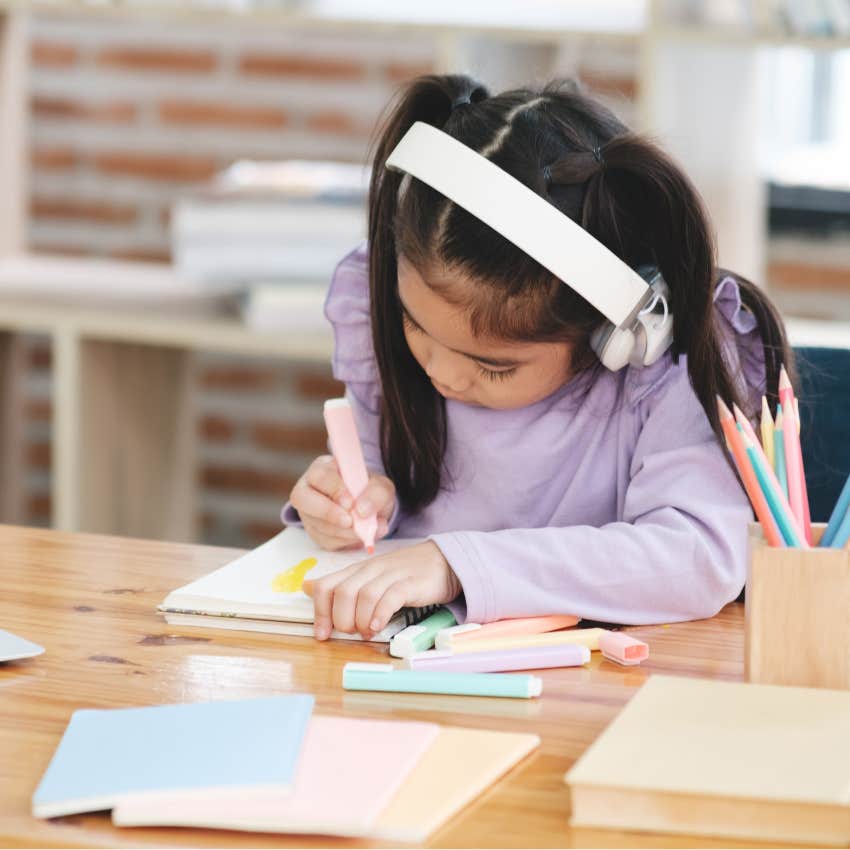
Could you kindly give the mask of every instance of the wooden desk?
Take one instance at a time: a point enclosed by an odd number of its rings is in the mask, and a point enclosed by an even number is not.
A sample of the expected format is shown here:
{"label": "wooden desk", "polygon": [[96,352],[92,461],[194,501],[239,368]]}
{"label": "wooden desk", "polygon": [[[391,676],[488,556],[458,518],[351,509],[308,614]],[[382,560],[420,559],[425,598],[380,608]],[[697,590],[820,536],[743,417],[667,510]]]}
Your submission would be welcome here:
{"label": "wooden desk", "polygon": [[[651,643],[651,658],[639,668],[625,669],[594,654],[589,668],[544,671],[544,697],[533,701],[457,697],[348,693],[341,689],[341,667],[346,660],[380,660],[387,647],[339,642],[320,644],[311,639],[169,627],[153,610],[169,591],[231,560],[234,550],[0,526],[0,626],[47,647],[39,658],[0,666],[0,846],[352,846],[370,846],[366,842],[214,831],[113,828],[106,813],[41,821],[30,816],[30,799],[74,710],[253,697],[298,691],[315,693],[317,711],[329,714],[423,719],[462,726],[536,732],[542,737],[542,748],[433,837],[433,847],[682,846],[682,838],[568,829],[569,802],[563,774],[652,672],[737,680],[742,678],[743,605],[731,604],[713,620],[636,629],[635,634]],[[701,837],[689,843],[699,846],[726,846]]]}

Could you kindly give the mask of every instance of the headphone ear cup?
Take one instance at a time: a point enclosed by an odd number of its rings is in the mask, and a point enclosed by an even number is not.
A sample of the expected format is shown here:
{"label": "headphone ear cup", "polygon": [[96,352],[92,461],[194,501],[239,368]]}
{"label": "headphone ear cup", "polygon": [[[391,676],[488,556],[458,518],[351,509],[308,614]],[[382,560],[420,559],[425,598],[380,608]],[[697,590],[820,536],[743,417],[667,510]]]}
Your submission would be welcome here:
{"label": "headphone ear cup", "polygon": [[637,341],[634,333],[630,330],[618,328],[609,323],[605,323],[594,331],[591,337],[590,344],[603,366],[612,371],[617,371],[629,364]]}

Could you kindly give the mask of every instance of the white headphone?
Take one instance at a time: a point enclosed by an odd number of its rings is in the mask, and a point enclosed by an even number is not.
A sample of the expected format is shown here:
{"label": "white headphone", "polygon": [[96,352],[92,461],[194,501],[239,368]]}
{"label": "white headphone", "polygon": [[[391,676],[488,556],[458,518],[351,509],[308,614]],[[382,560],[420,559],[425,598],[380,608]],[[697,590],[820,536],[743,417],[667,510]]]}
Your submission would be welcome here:
{"label": "white headphone", "polygon": [[415,122],[385,161],[388,168],[406,173],[428,185],[501,234],[563,281],[599,310],[608,320],[593,332],[590,344],[603,365],[614,372],[628,365],[651,365],[672,345],[673,319],[667,305],[668,287],[655,267],[631,268],[574,221],[497,165],[442,131],[424,122]]}

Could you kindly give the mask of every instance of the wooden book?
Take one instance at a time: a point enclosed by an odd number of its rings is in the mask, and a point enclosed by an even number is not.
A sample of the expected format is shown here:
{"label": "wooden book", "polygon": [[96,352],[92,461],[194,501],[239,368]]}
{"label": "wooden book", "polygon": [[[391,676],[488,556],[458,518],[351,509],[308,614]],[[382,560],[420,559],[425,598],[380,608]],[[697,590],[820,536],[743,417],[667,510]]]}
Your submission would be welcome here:
{"label": "wooden book", "polygon": [[573,826],[695,834],[774,841],[845,845],[850,841],[850,692],[653,676],[564,777],[571,790]]}

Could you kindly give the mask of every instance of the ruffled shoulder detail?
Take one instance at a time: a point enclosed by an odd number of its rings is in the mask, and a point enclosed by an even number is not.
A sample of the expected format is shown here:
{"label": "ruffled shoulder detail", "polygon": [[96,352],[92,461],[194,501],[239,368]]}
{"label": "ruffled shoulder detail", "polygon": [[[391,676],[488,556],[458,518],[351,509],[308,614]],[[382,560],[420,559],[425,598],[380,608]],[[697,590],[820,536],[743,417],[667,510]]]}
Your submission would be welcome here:
{"label": "ruffled shoulder detail", "polygon": [[371,321],[368,270],[368,250],[365,241],[340,261],[333,274],[324,306],[324,313],[334,329],[334,350],[332,364],[334,377],[347,384],[354,383],[359,384],[374,383],[377,389],[378,373],[371,333]]}
{"label": "ruffled shoulder detail", "polygon": [[727,364],[743,398],[747,399],[749,411],[759,411],[761,396],[765,393],[766,379],[763,343],[756,318],[743,303],[738,282],[730,275],[718,282],[714,295],[715,312],[721,327]]}

